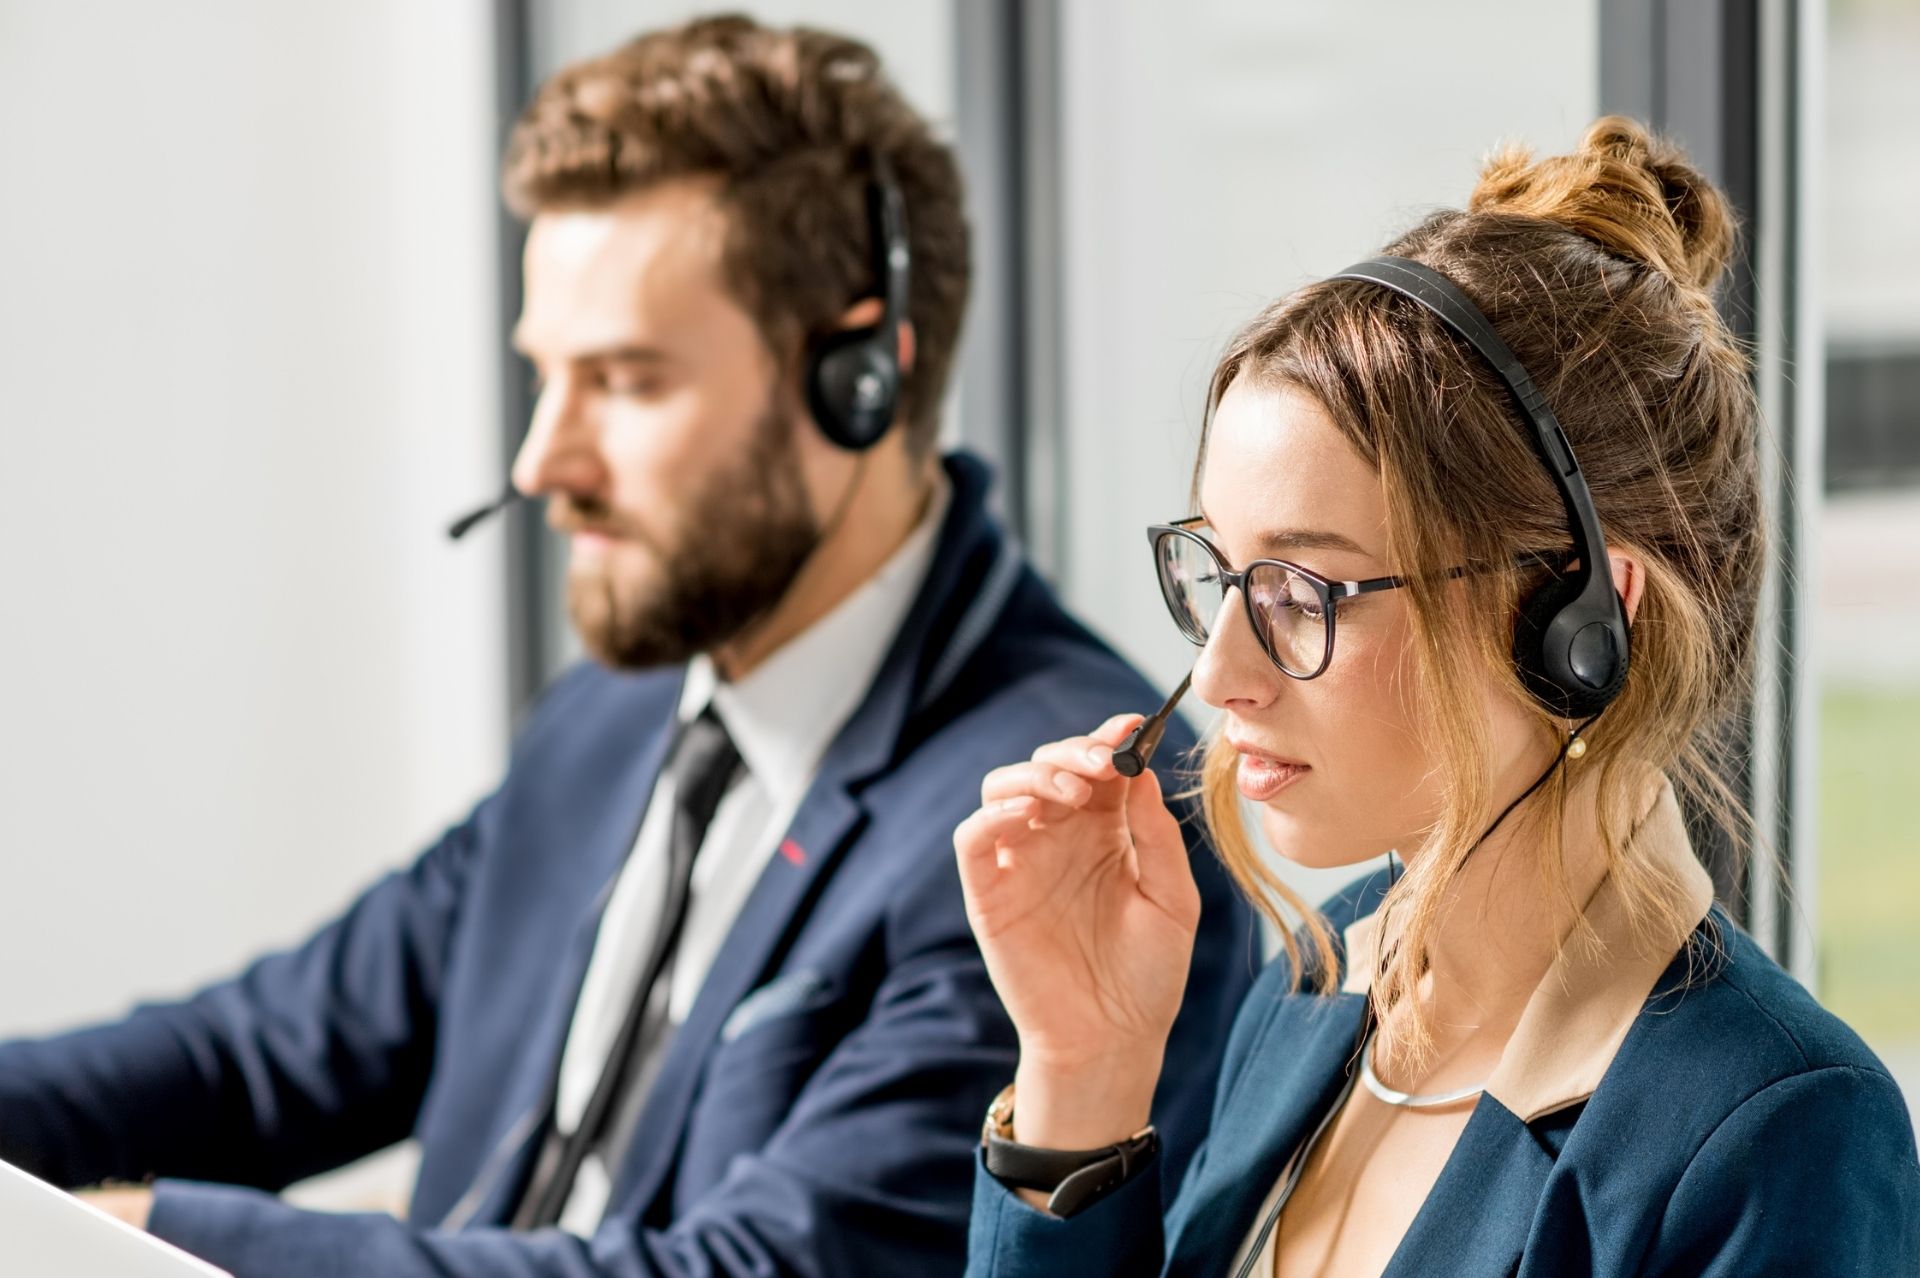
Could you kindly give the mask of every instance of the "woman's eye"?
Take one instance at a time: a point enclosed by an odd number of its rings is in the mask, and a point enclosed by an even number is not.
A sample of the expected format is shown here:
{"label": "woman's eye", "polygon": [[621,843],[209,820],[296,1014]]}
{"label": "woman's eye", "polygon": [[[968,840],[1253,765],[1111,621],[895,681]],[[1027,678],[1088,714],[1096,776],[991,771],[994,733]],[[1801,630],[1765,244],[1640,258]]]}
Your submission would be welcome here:
{"label": "woman's eye", "polygon": [[1281,607],[1305,618],[1317,620],[1323,615],[1323,608],[1317,595],[1309,594],[1296,594],[1289,592],[1280,595],[1275,602]]}

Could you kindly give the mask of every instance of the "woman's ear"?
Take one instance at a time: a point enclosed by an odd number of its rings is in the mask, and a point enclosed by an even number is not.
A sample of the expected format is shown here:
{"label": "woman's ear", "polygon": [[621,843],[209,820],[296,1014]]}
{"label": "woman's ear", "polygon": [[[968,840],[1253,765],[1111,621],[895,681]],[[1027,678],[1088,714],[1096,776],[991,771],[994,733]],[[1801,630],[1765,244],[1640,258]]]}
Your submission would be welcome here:
{"label": "woman's ear", "polygon": [[1631,552],[1614,549],[1608,552],[1614,585],[1623,602],[1624,613],[1630,626],[1634,620],[1645,584],[1645,571],[1639,557]]}

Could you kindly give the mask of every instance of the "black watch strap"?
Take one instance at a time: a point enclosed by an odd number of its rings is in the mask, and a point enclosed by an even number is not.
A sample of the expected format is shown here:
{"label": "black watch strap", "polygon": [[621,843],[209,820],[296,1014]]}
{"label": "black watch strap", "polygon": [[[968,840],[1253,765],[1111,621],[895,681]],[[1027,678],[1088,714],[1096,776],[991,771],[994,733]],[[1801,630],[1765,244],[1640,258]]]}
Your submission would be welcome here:
{"label": "black watch strap", "polygon": [[1149,1127],[1122,1142],[1092,1150],[1067,1151],[1038,1148],[989,1135],[985,1143],[985,1164],[989,1173],[1006,1185],[1051,1193],[1047,1209],[1056,1216],[1069,1217],[1119,1188],[1154,1160],[1160,1148],[1156,1129]]}

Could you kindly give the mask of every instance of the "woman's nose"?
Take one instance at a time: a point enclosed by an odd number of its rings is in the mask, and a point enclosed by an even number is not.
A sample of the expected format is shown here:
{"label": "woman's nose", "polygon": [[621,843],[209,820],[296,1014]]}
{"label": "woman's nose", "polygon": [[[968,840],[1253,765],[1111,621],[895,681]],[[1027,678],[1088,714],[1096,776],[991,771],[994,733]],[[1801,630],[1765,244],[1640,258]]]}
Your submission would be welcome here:
{"label": "woman's nose", "polygon": [[1274,665],[1252,629],[1238,588],[1226,594],[1193,670],[1193,691],[1207,704],[1221,710],[1232,710],[1244,713],[1264,709],[1275,701],[1283,675]]}

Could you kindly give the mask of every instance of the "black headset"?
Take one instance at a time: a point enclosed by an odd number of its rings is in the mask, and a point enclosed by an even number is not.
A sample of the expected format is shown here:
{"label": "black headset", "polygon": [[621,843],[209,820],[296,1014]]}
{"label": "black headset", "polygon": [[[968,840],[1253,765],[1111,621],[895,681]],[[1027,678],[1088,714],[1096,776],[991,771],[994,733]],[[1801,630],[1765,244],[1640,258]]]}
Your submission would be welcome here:
{"label": "black headset", "polygon": [[875,279],[880,283],[883,312],[875,325],[820,334],[811,341],[805,374],[806,401],[818,426],[831,442],[849,451],[863,451],[875,445],[892,426],[903,383],[899,359],[900,328],[908,308],[911,261],[903,199],[887,158],[875,152],[870,157],[869,208]]}
{"label": "black headset", "polygon": [[1579,567],[1554,575],[1522,601],[1511,652],[1523,682],[1535,700],[1559,717],[1580,719],[1599,714],[1620,693],[1629,665],[1629,629],[1621,598],[1614,587],[1608,555],[1587,483],[1563,430],[1523,366],[1482,313],[1450,279],[1419,262],[1384,255],[1357,263],[1330,278],[1369,281],[1418,303],[1479,352],[1506,384],[1531,434],[1531,441],[1562,499]]}

